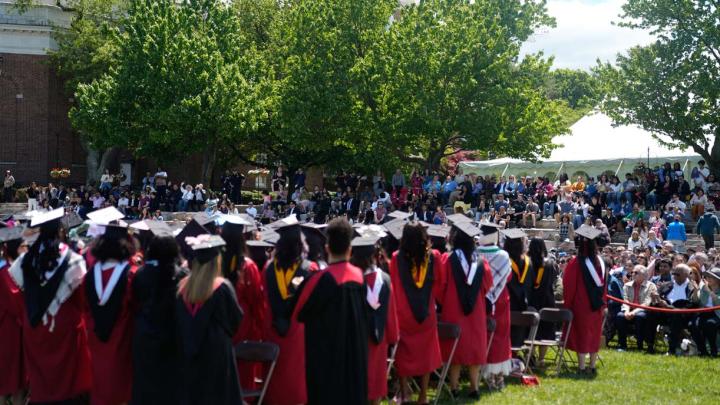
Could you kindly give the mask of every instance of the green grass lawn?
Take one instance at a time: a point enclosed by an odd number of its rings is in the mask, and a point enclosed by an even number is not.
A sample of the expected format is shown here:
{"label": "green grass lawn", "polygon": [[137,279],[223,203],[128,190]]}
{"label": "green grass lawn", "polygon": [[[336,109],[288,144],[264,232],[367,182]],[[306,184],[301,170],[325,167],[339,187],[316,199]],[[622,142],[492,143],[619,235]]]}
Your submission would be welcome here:
{"label": "green grass lawn", "polygon": [[[535,387],[527,387],[520,384],[517,379],[508,379],[506,389],[498,393],[490,393],[485,386],[481,386],[481,397],[479,401],[472,401],[467,398],[467,388],[456,403],[461,404],[481,403],[506,404],[526,404],[530,403],[583,405],[588,404],[700,404],[720,404],[720,359],[710,359],[695,357],[667,357],[663,355],[648,355],[636,352],[627,352],[619,353],[613,350],[606,350],[601,353],[605,366],[598,365],[598,376],[592,379],[572,373],[566,373],[556,377],[554,372],[539,375],[540,385]],[[453,404],[446,395],[439,403],[446,404]]]}

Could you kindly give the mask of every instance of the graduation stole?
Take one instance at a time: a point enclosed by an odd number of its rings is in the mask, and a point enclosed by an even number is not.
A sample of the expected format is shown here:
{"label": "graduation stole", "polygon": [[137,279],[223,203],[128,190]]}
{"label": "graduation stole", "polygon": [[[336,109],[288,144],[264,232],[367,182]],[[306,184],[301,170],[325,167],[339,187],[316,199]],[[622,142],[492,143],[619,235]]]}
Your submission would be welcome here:
{"label": "graduation stole", "polygon": [[599,310],[604,304],[603,295],[604,297],[604,284],[602,280],[605,272],[604,262],[598,257],[596,257],[600,265],[602,276],[598,275],[593,258],[584,258],[578,257],[577,259],[583,279],[590,303],[591,309],[595,311]]}
{"label": "graduation stole", "polygon": [[287,269],[283,269],[279,267],[276,259],[274,262],[274,268],[276,281],[278,286],[278,290],[283,300],[287,300],[289,296],[288,288],[291,283],[298,268],[300,263],[297,262]]}
{"label": "graduation stole", "polygon": [[[475,261],[470,264],[467,263],[463,252],[458,249],[451,254],[451,268],[455,286],[459,301],[464,315],[470,315],[474,310],[480,291],[485,271],[490,271],[487,267],[487,261],[480,257],[474,257]],[[470,274],[473,266],[476,269],[474,274]]]}
{"label": "graduation stole", "polygon": [[539,290],[540,286],[544,272],[544,266],[538,269],[538,271],[534,285],[534,288]]}
{"label": "graduation stole", "polygon": [[419,267],[415,264],[412,265],[410,270],[412,275],[413,280],[417,288],[422,288],[426,279],[429,261],[429,257],[426,257],[422,264]]}
{"label": "graduation stole", "polygon": [[529,270],[529,266],[530,262],[527,257],[523,256],[524,262],[525,264],[523,270],[522,275],[520,274],[518,265],[515,261],[511,259],[511,266],[513,271],[516,275],[520,284],[524,284]]}
{"label": "graduation stole", "polygon": [[422,323],[429,316],[430,306],[432,302],[433,260],[433,256],[431,252],[426,259],[424,267],[426,271],[422,276],[422,282],[419,287],[412,271],[414,265],[408,262],[402,253],[398,255],[398,268],[400,277],[407,300],[415,319],[418,323]]}
{"label": "graduation stole", "polygon": [[94,323],[94,332],[97,338],[102,342],[106,342],[110,339],[113,328],[121,312],[128,282],[128,274],[130,267],[129,262],[125,261],[114,266],[112,276],[105,289],[102,288],[101,262],[97,262],[92,271],[89,271],[86,276],[85,290]]}

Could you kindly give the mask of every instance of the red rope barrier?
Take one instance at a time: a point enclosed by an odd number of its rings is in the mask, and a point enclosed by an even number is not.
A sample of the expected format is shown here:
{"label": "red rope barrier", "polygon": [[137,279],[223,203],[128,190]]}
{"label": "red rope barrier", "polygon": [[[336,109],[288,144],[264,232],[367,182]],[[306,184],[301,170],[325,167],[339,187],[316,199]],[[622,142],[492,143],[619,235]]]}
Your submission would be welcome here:
{"label": "red rope barrier", "polygon": [[652,307],[639,304],[632,303],[606,294],[606,298],[619,303],[627,305],[634,308],[638,308],[653,312],[670,313],[677,314],[700,313],[714,312],[715,311],[720,310],[720,306],[709,307],[705,308],[668,308]]}

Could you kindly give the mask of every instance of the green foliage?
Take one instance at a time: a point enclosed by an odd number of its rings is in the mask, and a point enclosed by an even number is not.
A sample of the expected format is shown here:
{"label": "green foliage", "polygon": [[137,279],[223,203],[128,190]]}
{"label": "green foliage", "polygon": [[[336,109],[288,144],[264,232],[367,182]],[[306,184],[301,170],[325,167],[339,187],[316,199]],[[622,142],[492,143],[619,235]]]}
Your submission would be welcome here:
{"label": "green foliage", "polygon": [[107,72],[116,58],[117,49],[116,43],[112,41],[113,34],[119,30],[119,21],[127,10],[128,0],[71,0],[64,2],[74,13],[70,28],[58,27],[53,31],[53,39],[58,43],[58,49],[49,51],[49,55],[52,63],[59,75],[65,79],[66,88],[69,94],[74,94],[80,83],[89,83]]}
{"label": "green foliage", "polygon": [[683,148],[691,148],[705,159],[713,171],[720,171],[720,143],[714,141],[720,129],[720,35],[717,29],[717,22],[720,18],[717,2],[706,0],[629,0],[624,7],[625,27],[650,29],[659,39],[649,46],[632,48],[627,55],[619,55],[614,66],[608,63],[598,65],[595,70],[600,76],[605,96],[602,107],[618,124],[636,124],[651,132],[665,145]]}
{"label": "green foliage", "polygon": [[272,89],[263,73],[267,70],[252,43],[243,36],[237,14],[217,0],[188,0],[178,7],[173,0],[154,1],[133,1],[123,25],[123,30],[113,35],[113,46],[117,47],[117,58],[107,73],[90,83],[80,85],[77,94],[78,107],[70,112],[75,126],[92,135],[92,144],[97,147],[123,146],[138,156],[154,156],[164,161],[182,159],[192,153],[212,151],[224,143],[240,144],[257,130],[259,123],[267,114],[265,104]]}

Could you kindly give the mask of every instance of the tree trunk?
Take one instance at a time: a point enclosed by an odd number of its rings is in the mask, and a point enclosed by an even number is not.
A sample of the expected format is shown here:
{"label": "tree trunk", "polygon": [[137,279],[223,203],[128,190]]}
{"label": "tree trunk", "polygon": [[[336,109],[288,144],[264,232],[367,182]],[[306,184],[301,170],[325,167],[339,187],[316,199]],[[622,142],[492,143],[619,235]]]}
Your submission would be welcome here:
{"label": "tree trunk", "polygon": [[707,157],[705,157],[708,167],[712,174],[714,174],[716,179],[720,178],[720,142],[717,137],[719,134],[716,130],[716,136],[711,149],[710,155]]}
{"label": "tree trunk", "polygon": [[86,179],[85,183],[87,187],[93,184],[96,184],[99,179],[98,172],[98,168],[100,164],[100,159],[101,155],[99,151],[93,148],[85,148],[87,154],[86,159]]}
{"label": "tree trunk", "polygon": [[217,153],[217,149],[214,145],[210,145],[203,153],[203,157],[201,173],[201,180],[206,189],[211,188],[211,184],[213,171],[215,166],[215,162]]}

